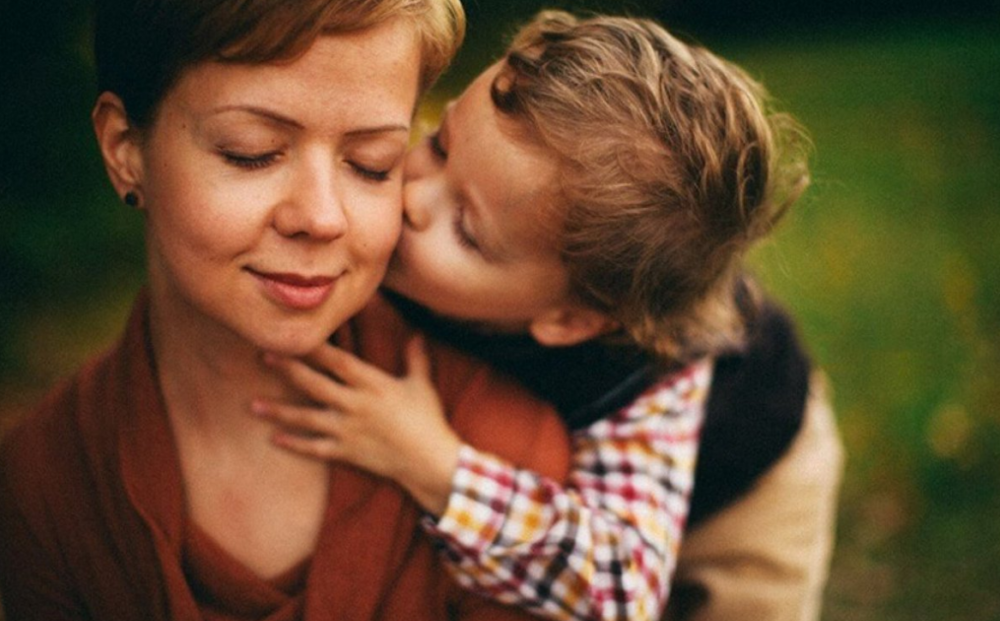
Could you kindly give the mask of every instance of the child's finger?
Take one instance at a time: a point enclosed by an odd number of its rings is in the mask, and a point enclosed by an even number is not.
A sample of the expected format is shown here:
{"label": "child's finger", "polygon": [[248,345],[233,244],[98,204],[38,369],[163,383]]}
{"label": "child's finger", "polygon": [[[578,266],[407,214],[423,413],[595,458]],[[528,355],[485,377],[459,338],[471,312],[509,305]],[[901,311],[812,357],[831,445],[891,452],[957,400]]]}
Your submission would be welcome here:
{"label": "child's finger", "polygon": [[431,365],[429,357],[427,353],[425,340],[422,335],[417,334],[408,341],[405,352],[407,372],[408,376],[423,379],[430,379],[431,371]]}
{"label": "child's finger", "polygon": [[329,372],[345,384],[352,386],[365,387],[373,384],[386,377],[391,377],[387,373],[344,350],[331,345],[323,345],[306,357],[310,363]]}
{"label": "child's finger", "polygon": [[262,400],[255,400],[250,407],[255,415],[268,420],[283,427],[320,436],[334,437],[338,436],[342,416],[334,411],[284,404],[274,403]]}
{"label": "child's finger", "polygon": [[338,459],[341,457],[340,444],[337,440],[328,437],[312,438],[279,431],[272,436],[272,440],[276,445],[304,456],[326,461]]}
{"label": "child's finger", "polygon": [[349,388],[338,382],[336,378],[331,377],[323,372],[314,368],[300,360],[275,356],[269,354],[264,357],[266,363],[282,372],[292,385],[299,389],[312,401],[337,408],[343,408],[349,396]]}

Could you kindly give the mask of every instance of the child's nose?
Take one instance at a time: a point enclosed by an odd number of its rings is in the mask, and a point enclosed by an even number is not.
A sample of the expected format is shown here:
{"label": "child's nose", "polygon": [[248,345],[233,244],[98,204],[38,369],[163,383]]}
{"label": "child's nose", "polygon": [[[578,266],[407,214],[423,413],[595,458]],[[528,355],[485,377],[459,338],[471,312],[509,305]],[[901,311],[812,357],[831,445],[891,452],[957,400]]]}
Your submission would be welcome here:
{"label": "child's nose", "polygon": [[404,193],[404,202],[403,206],[404,222],[407,227],[417,231],[423,231],[429,226],[430,220],[430,216],[428,210],[423,208],[418,205],[420,201],[411,196],[413,192],[408,191]]}
{"label": "child's nose", "polygon": [[434,217],[434,213],[444,198],[441,193],[439,180],[432,177],[419,180],[407,181],[404,186],[403,199],[403,206],[404,222],[406,226],[416,231],[423,231],[431,225]]}

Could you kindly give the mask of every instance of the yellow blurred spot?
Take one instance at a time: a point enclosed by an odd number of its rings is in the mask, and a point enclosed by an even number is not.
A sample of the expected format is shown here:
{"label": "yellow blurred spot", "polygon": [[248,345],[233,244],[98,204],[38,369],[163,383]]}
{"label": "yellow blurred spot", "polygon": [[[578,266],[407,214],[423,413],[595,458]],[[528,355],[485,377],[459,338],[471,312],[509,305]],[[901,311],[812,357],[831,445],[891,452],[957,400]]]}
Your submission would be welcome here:
{"label": "yellow blurred spot", "polygon": [[943,278],[942,287],[945,304],[953,314],[963,314],[971,308],[976,291],[976,278],[971,265],[963,255],[951,254],[945,260],[943,268]]}
{"label": "yellow blurred spot", "polygon": [[956,404],[948,404],[938,410],[930,422],[928,430],[928,441],[933,452],[941,458],[954,459],[958,457],[970,438],[972,430],[972,421],[964,407]]}
{"label": "yellow blurred spot", "polygon": [[[852,257],[847,256],[843,250],[845,244],[834,242],[821,246],[820,251],[823,258],[823,263],[826,279],[826,286],[835,288],[841,291],[848,288],[854,279],[854,272],[852,262]],[[841,226],[852,230],[845,235],[849,237],[854,230],[853,223],[845,223]]]}
{"label": "yellow blurred spot", "polygon": [[524,517],[524,530],[527,536],[533,536],[538,530],[540,522],[539,516],[535,513],[530,513]]}

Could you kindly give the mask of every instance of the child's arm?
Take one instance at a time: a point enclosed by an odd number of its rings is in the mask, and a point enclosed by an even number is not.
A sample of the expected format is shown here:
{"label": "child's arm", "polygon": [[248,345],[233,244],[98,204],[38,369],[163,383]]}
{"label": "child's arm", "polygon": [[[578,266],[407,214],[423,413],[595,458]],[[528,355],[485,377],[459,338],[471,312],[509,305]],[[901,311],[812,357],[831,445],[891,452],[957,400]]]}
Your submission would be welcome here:
{"label": "child's arm", "polygon": [[427,520],[427,530],[444,544],[444,557],[461,584],[500,601],[515,603],[555,619],[656,619],[664,606],[687,509],[710,366],[704,363],[664,379],[628,408],[575,434],[572,472],[566,488],[460,443],[447,425],[438,405],[427,405],[427,361],[411,349],[409,374],[401,379],[387,375],[332,347],[309,362],[339,377],[339,384],[321,372],[295,361],[279,361],[291,378],[317,402],[330,405],[328,409],[305,410],[276,404],[259,404],[259,411],[276,422],[320,435],[308,438],[279,431],[275,439],[284,446],[312,456],[345,460],[393,478],[409,490],[424,490],[417,500],[440,520]]}
{"label": "child's arm", "polygon": [[687,511],[710,367],[701,364],[660,382],[627,408],[574,434],[572,470],[564,487],[464,446],[446,513],[429,530],[446,544],[446,557],[460,583],[506,602],[516,602],[554,619],[659,619],[668,594]]}

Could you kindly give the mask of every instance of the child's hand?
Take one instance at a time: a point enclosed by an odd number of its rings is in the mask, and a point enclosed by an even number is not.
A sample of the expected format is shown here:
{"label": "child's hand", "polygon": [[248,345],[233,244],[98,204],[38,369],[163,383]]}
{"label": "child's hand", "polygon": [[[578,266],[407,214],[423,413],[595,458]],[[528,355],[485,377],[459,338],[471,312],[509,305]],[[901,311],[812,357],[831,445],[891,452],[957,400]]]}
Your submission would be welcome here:
{"label": "child's hand", "polygon": [[253,402],[254,413],[273,422],[279,427],[272,438],[277,445],[303,455],[320,459],[344,461],[394,480],[407,489],[426,510],[436,515],[443,513],[451,490],[451,480],[457,465],[461,441],[447,423],[438,395],[430,379],[430,363],[420,337],[415,337],[406,348],[407,375],[395,377],[338,348],[326,345],[302,360],[266,354],[265,361],[285,374],[289,381],[317,405],[310,407],[258,399]]}

